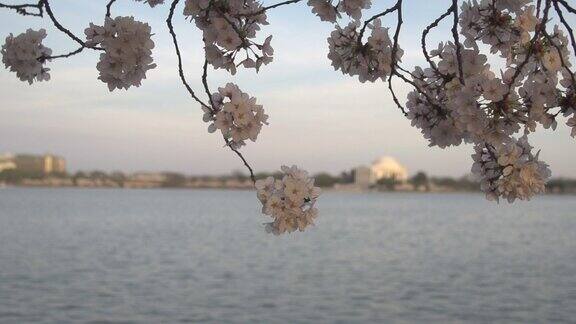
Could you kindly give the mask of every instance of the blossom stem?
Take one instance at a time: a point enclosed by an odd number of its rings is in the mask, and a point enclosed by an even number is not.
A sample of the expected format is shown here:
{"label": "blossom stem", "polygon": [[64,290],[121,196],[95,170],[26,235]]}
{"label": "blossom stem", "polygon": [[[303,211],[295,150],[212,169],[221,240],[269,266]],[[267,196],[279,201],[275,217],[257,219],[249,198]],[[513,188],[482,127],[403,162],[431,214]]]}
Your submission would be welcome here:
{"label": "blossom stem", "polygon": [[261,8],[261,9],[255,12],[248,15],[246,16],[254,16],[259,15],[267,11],[268,10],[276,8],[282,6],[295,3],[302,1],[303,0],[287,0],[289,1],[284,1],[276,4]]}
{"label": "blossom stem", "polygon": [[181,54],[178,43],[176,34],[175,33],[172,21],[174,13],[175,8],[179,1],[180,0],[174,0],[171,5],[170,12],[169,10],[169,15],[166,21],[169,31],[172,37],[173,42],[178,60],[178,69],[180,78],[182,82],[193,99],[203,106],[208,108],[212,108],[206,104],[201,100],[197,96],[187,81],[184,74]]}
{"label": "blossom stem", "polygon": [[75,35],[69,30],[62,26],[56,18],[51,8],[48,0],[41,0],[45,8],[48,15],[52,21],[55,27],[67,35],[73,40],[79,44],[83,47],[89,48],[97,50],[104,50],[103,48],[94,46],[89,46],[78,37]]}
{"label": "blossom stem", "polygon": [[430,66],[434,71],[440,75],[444,76],[438,69],[435,64],[431,59],[427,49],[426,40],[427,36],[432,29],[437,27],[440,22],[445,18],[451,14],[453,10],[453,6],[450,6],[447,11],[440,16],[433,22],[424,29],[421,39],[421,43],[423,54]]}
{"label": "blossom stem", "polygon": [[458,25],[458,9],[457,0],[452,0],[452,4],[453,22],[452,29],[451,29],[456,48],[456,55],[458,67],[459,74],[459,78],[462,85],[464,85],[464,81],[462,61],[461,50],[462,45],[461,45],[459,40]]}

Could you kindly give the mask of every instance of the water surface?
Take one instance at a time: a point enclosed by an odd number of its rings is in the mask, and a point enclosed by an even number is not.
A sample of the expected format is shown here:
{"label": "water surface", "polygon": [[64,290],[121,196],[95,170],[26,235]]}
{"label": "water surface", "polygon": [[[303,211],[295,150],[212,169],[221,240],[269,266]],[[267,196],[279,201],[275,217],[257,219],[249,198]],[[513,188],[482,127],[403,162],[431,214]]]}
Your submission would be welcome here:
{"label": "water surface", "polygon": [[474,194],[372,194],[324,193],[319,202],[321,217],[315,227],[305,232],[277,237],[265,233],[262,223],[268,220],[260,214],[254,193],[246,191],[157,190],[27,189],[0,189],[0,323],[140,323],[235,322],[239,323],[372,322],[575,322],[576,303],[576,198],[569,196],[545,196],[528,203],[495,205]]}

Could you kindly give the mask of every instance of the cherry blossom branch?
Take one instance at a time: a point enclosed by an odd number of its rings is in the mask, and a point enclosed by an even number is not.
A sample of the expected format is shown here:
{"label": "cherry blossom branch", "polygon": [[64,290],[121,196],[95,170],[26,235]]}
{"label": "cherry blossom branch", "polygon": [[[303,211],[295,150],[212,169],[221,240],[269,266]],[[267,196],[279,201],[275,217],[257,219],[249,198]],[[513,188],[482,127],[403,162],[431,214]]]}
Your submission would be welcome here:
{"label": "cherry blossom branch", "polygon": [[[40,1],[36,4],[27,4],[15,5],[11,5],[0,3],[0,8],[5,8],[14,10],[18,13],[25,16],[32,16],[43,17],[42,1]],[[36,13],[27,11],[30,9],[35,9],[39,11]]]}
{"label": "cherry blossom branch", "polygon": [[[359,41],[361,41],[366,30],[368,25],[375,20],[379,18],[383,17],[388,14],[395,11],[401,10],[402,2],[404,0],[398,0],[395,5],[378,14],[375,15],[365,21],[359,33],[359,38],[358,36]],[[401,17],[401,12],[400,15]]]}
{"label": "cherry blossom branch", "polygon": [[558,4],[558,1],[554,1],[553,4],[556,12],[560,20],[566,29],[570,37],[573,50],[573,54],[576,55],[576,39],[574,35],[574,32],[570,25],[569,25],[565,19],[561,9],[560,8]]}
{"label": "cherry blossom branch", "polygon": [[388,88],[390,91],[392,95],[392,98],[397,107],[400,109],[404,116],[407,116],[408,114],[405,109],[403,105],[402,105],[397,97],[392,85],[392,77],[391,77],[389,78],[388,79]]}
{"label": "cherry blossom branch", "polygon": [[[210,101],[212,114],[216,114],[216,107],[213,101],[212,97],[212,93],[209,88],[207,80],[208,62],[206,58],[203,67],[202,83],[206,93]],[[252,168],[249,164],[246,159],[239,150],[233,147],[231,141],[223,135],[226,144],[242,161],[246,167],[249,171],[251,179],[254,185],[256,182],[255,176]]]}
{"label": "cherry blossom branch", "polygon": [[576,9],[572,7],[564,0],[555,0],[555,2],[559,2],[560,3],[571,13],[576,14]]}
{"label": "cherry blossom branch", "polygon": [[[395,32],[393,39],[393,45],[391,61],[391,68],[392,72],[394,72],[396,68],[397,62],[397,54],[399,46],[399,38],[401,27],[403,23],[402,14],[402,0],[398,0],[395,6],[396,7],[397,15],[397,24]],[[391,79],[392,75],[392,73],[390,77]]]}
{"label": "cherry blossom branch", "polygon": [[83,46],[82,46],[77,49],[66,54],[57,55],[53,56],[44,57],[41,59],[51,59],[64,58],[68,58],[74,55],[78,54],[83,51],[85,47]]}
{"label": "cherry blossom branch", "polygon": [[529,44],[527,53],[525,59],[521,63],[521,64],[517,66],[514,74],[510,80],[508,84],[508,91],[504,96],[504,100],[506,100],[510,94],[519,75],[521,74],[524,67],[528,62],[532,56],[534,50],[535,44],[543,30],[545,30],[545,26],[548,18],[549,10],[551,6],[551,0],[546,0],[546,2],[544,10],[544,14],[542,20]]}
{"label": "cherry blossom branch", "polygon": [[460,83],[464,85],[464,80],[462,63],[461,48],[462,47],[459,40],[458,25],[459,18],[458,17],[458,9],[457,0],[452,0],[453,24],[451,29],[456,48],[456,55],[458,67]]}
{"label": "cherry blossom branch", "polygon": [[247,161],[243,155],[235,148],[231,146],[231,141],[228,139],[224,137],[226,144],[242,161],[244,165],[249,171],[251,180],[252,180],[253,184],[256,184],[256,180],[253,169],[252,168]]}
{"label": "cherry blossom branch", "polygon": [[[84,48],[88,48],[96,50],[104,50],[104,49],[100,47],[85,45],[87,44],[69,30],[62,26],[56,18],[51,8],[48,0],[40,0],[43,4],[45,8],[48,15],[57,29],[61,31],[67,35],[73,40],[79,44]],[[70,53],[75,53],[70,55],[73,55],[78,53],[81,52],[77,50]]]}
{"label": "cherry blossom branch", "polygon": [[[467,2],[458,8],[458,0],[451,0],[450,7],[422,31],[421,41],[422,52],[430,68],[415,67],[412,73],[399,65],[404,51],[400,48],[399,39],[403,24],[403,0],[390,0],[393,6],[367,19],[360,26],[356,22],[374,1],[308,1],[313,11],[320,19],[334,24],[336,29],[328,40],[332,64],[344,73],[359,77],[360,82],[386,81],[394,103],[432,145],[442,148],[468,143],[475,143],[474,172],[487,184],[483,189],[489,198],[524,199],[542,191],[550,170],[532,152],[526,136],[540,124],[545,128],[556,127],[556,115],[570,116],[566,123],[576,138],[576,78],[570,65],[571,49],[576,55],[576,38],[568,16],[576,12],[569,0],[508,1],[500,0]],[[166,21],[176,52],[180,80],[193,99],[201,105],[209,132],[221,131],[225,143],[241,160],[249,171],[262,203],[276,219],[279,233],[286,230],[282,212],[272,211],[279,202],[266,202],[267,193],[283,195],[270,179],[256,184],[253,169],[239,150],[247,140],[255,141],[263,125],[267,125],[268,116],[254,98],[242,92],[236,84],[229,83],[212,94],[208,81],[208,65],[235,74],[238,67],[258,69],[272,61],[271,35],[261,45],[255,42],[256,33],[265,22],[265,11],[303,1],[288,0],[264,7],[258,0],[242,0],[235,6],[227,6],[227,1],[209,1],[208,7],[196,6],[195,1],[186,1],[184,16],[190,17],[203,32],[205,51],[201,80],[203,90],[195,94],[185,75],[181,51],[173,24],[175,9],[181,0],[172,0]],[[102,81],[108,84],[110,91],[139,85],[146,71],[155,67],[151,56],[152,34],[149,25],[129,17],[106,19],[104,28],[90,24],[85,41],[61,25],[53,13],[48,0],[23,0],[32,4],[9,5],[0,3],[0,7],[25,15],[42,16],[45,9],[56,28],[81,46],[66,54],[51,56],[51,49],[41,44],[47,32],[30,30],[15,37],[10,35],[3,50],[4,63],[24,82],[48,81],[50,68],[44,66],[47,59],[66,58],[82,52],[86,48],[104,50],[94,45],[100,40],[106,50],[97,67]],[[429,53],[426,42],[428,34],[448,16],[452,16],[450,40]],[[493,73],[477,41],[491,46],[490,51],[508,59],[500,78]],[[298,229],[313,219],[313,188],[308,188],[310,197],[301,197],[296,191],[292,192],[301,208],[311,201],[310,209],[301,209],[303,219],[297,219]],[[403,106],[394,90],[395,76],[413,88]],[[382,26],[380,18],[395,12],[397,20],[394,35],[390,37],[389,29]],[[552,5],[560,22],[560,29],[546,30]],[[287,176],[300,177],[301,170],[284,166],[282,170]],[[344,13],[352,21],[344,28],[338,23]],[[114,0],[106,0],[106,17],[110,17]],[[152,8],[164,0],[148,0]],[[235,98],[246,97],[246,104],[238,104]],[[366,42],[362,40],[369,29],[373,32]],[[129,46],[134,52],[124,51],[124,46]],[[132,31],[141,36],[132,38]],[[524,136],[517,138],[524,127]],[[242,61],[239,55],[247,54]]]}
{"label": "cherry blossom branch", "polygon": [[197,96],[187,81],[184,74],[181,54],[172,21],[174,13],[175,8],[179,1],[180,0],[174,0],[171,5],[168,17],[166,21],[168,28],[172,38],[178,60],[178,70],[180,78],[182,82],[193,99],[203,106],[212,109],[212,107],[207,105],[200,99]]}
{"label": "cherry blossom branch", "polygon": [[281,6],[297,3],[303,0],[287,0],[289,1],[284,1],[276,4],[261,8],[261,9],[246,16],[256,16],[261,14],[267,11],[268,10],[276,8]]}
{"label": "cherry blossom branch", "polygon": [[432,61],[427,49],[426,40],[427,36],[432,29],[437,27],[440,22],[445,18],[451,14],[453,10],[453,5],[448,8],[448,10],[440,16],[424,29],[421,38],[421,45],[424,57],[429,64],[432,69],[438,74],[445,77],[438,69],[435,63]]}
{"label": "cherry blossom branch", "polygon": [[208,61],[206,58],[203,66],[202,83],[205,90],[207,97],[208,95],[210,105],[210,109],[211,109],[213,114],[217,113],[216,112],[215,104],[214,104],[211,91],[210,91],[207,80],[208,66]]}
{"label": "cherry blossom branch", "polygon": [[[396,71],[397,63],[397,54],[399,46],[399,38],[401,27],[403,22],[402,15],[402,0],[398,0],[396,4],[393,8],[396,7],[397,15],[397,24],[395,32],[393,39],[393,46],[391,56],[391,73],[388,79],[388,87],[391,93],[394,102],[404,115],[404,117],[408,115],[404,107],[400,103],[397,97],[393,88],[392,81],[394,75]],[[375,15],[370,20],[377,19]],[[380,18],[385,15],[384,13]]]}
{"label": "cherry blossom branch", "polygon": [[559,56],[559,59],[562,67],[568,71],[572,81],[572,85],[576,85],[576,79],[573,72],[565,61],[563,57],[562,52],[560,48],[554,41],[552,37],[547,33],[545,29],[542,32],[551,45],[555,48]]}

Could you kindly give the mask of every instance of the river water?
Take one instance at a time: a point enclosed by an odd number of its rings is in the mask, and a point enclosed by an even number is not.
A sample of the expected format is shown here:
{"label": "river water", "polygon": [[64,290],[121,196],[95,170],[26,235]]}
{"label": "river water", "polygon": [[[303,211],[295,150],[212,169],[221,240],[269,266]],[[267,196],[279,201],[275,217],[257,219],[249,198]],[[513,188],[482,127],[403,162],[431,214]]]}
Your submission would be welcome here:
{"label": "river water", "polygon": [[320,216],[316,226],[305,232],[276,237],[266,233],[262,224],[268,220],[261,214],[253,191],[192,190],[35,189],[9,188],[0,190],[0,323],[293,323],[456,322],[575,323],[576,317],[576,196],[543,196],[528,203],[496,204],[485,201],[480,194],[376,194],[324,193],[319,200]]}

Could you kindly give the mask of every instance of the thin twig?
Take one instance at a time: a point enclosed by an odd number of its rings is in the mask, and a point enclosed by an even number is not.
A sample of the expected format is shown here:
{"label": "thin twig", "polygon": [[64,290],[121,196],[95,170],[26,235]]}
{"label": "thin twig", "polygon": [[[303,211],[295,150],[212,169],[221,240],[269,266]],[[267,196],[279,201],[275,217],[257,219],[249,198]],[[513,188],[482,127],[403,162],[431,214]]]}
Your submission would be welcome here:
{"label": "thin twig", "polygon": [[565,19],[561,9],[560,8],[558,4],[558,0],[553,2],[555,10],[560,20],[567,30],[570,37],[571,43],[573,50],[573,54],[576,55],[576,39],[574,35],[574,31]]}
{"label": "thin twig", "polygon": [[458,25],[458,11],[457,0],[452,0],[453,25],[451,29],[456,48],[456,55],[459,74],[459,79],[461,84],[464,85],[463,65],[462,61],[461,50],[461,45],[459,40]]}
{"label": "thin twig", "polygon": [[45,8],[48,15],[57,29],[58,29],[67,35],[73,40],[79,44],[83,47],[89,48],[97,50],[104,50],[103,48],[94,46],[89,46],[83,41],[69,30],[62,26],[56,18],[51,8],[48,0],[41,0]]}
{"label": "thin twig", "polygon": [[230,144],[231,144],[230,140],[224,137],[224,139],[227,145],[242,161],[245,166],[249,171],[250,175],[250,178],[255,186],[256,180],[253,169],[252,168],[247,161],[243,155],[237,149],[233,148]]}
{"label": "thin twig", "polygon": [[303,0],[287,0],[289,1],[284,1],[276,4],[261,8],[260,10],[254,12],[247,15],[245,16],[256,16],[261,14],[267,11],[268,10],[276,8],[282,6],[299,2]]}
{"label": "thin twig", "polygon": [[388,14],[397,10],[401,7],[402,3],[402,0],[398,0],[394,6],[389,8],[382,12],[373,16],[365,21],[359,33],[359,41],[361,41],[366,30],[368,25],[375,20],[379,18],[383,17]]}
{"label": "thin twig", "polygon": [[450,6],[446,12],[439,17],[433,22],[425,28],[422,34],[421,39],[421,45],[424,57],[427,61],[432,69],[439,75],[444,76],[438,69],[435,63],[431,59],[427,49],[426,40],[427,36],[432,29],[437,27],[440,22],[445,18],[452,13],[453,7],[454,6]]}
{"label": "thin twig", "polygon": [[212,96],[212,94],[209,88],[207,80],[208,66],[208,61],[206,58],[203,67],[202,81],[205,92],[207,95],[209,99],[210,106],[213,113],[214,114],[216,113],[216,109]]}
{"label": "thin twig", "polygon": [[545,27],[548,17],[549,10],[551,5],[551,0],[546,0],[546,2],[544,10],[544,14],[542,20],[529,44],[528,51],[524,60],[516,67],[516,71],[508,84],[508,90],[504,97],[504,101],[507,99],[511,92],[518,77],[521,73],[523,68],[528,62],[532,56],[536,41],[537,41]]}
{"label": "thin twig", "polygon": [[85,47],[83,46],[82,46],[77,49],[66,54],[57,55],[53,56],[49,56],[42,59],[51,59],[64,58],[68,58],[74,55],[78,54],[83,51]]}
{"label": "thin twig", "polygon": [[169,10],[169,15],[166,21],[170,34],[171,34],[176,53],[178,60],[178,69],[180,78],[182,82],[191,96],[195,100],[205,108],[212,108],[206,104],[198,98],[187,81],[184,74],[181,54],[176,36],[172,22],[173,17],[175,8],[179,1],[180,0],[174,0],[171,5],[170,12]]}

